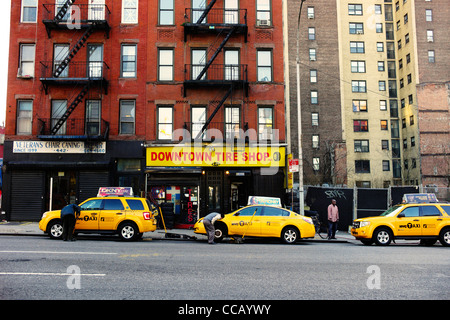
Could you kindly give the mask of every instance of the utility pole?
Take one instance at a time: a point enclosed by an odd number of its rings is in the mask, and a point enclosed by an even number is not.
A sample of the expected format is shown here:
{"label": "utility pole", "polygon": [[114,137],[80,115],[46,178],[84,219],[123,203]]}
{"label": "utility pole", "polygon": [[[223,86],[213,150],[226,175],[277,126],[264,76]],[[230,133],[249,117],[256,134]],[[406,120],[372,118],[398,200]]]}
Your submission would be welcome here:
{"label": "utility pole", "polygon": [[304,216],[304,203],[303,170],[303,163],[302,140],[301,101],[300,92],[300,56],[299,52],[300,38],[300,21],[303,3],[307,0],[301,0],[298,16],[297,32],[296,53],[296,68],[297,76],[296,74],[297,82],[297,109],[298,131],[298,148],[299,170],[299,203],[300,209],[299,213]]}

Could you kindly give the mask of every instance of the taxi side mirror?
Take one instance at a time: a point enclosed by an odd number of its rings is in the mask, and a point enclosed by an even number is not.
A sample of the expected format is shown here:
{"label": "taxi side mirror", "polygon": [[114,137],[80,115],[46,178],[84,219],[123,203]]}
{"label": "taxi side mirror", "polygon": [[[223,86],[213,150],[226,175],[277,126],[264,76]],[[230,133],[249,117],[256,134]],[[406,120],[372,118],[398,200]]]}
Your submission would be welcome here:
{"label": "taxi side mirror", "polygon": [[397,216],[397,218],[404,218],[405,216],[406,215],[402,212],[403,213],[399,213]]}

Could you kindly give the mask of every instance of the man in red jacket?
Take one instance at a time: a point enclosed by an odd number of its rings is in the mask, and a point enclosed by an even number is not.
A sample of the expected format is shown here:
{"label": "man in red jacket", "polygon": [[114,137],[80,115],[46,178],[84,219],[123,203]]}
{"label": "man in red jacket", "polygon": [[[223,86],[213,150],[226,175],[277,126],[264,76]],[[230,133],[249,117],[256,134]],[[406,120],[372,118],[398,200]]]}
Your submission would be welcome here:
{"label": "man in red jacket", "polygon": [[335,236],[336,231],[337,227],[337,223],[339,220],[339,213],[338,208],[336,204],[336,200],[332,198],[332,202],[328,207],[328,239],[336,239]]}

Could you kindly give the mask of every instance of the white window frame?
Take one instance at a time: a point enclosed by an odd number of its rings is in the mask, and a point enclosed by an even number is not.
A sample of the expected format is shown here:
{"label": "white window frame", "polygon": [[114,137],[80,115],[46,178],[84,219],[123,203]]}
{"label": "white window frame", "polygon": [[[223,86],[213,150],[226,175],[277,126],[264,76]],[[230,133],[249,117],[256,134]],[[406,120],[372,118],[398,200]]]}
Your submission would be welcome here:
{"label": "white window frame", "polygon": [[[17,103],[17,109],[16,130],[16,134],[19,135],[31,135],[32,133],[32,127],[33,105],[33,100],[18,100]],[[31,103],[31,110],[21,110],[21,104],[24,103]],[[26,130],[24,130],[24,127],[26,127]]]}
{"label": "white window frame", "polygon": [[[121,19],[121,23],[126,24],[136,24],[138,23],[139,5],[139,0],[122,0],[122,6]],[[135,10],[135,18],[132,20],[127,20],[126,18],[125,11],[128,10]],[[135,5],[136,6],[127,6],[127,2],[129,2],[130,1],[134,1]]]}
{"label": "white window frame", "polygon": [[[21,15],[20,22],[23,23],[37,23],[38,11],[38,0],[22,0],[21,3]],[[33,21],[24,21],[24,9],[27,8],[34,8],[32,7],[36,8],[36,13],[35,20]],[[28,4],[29,1],[30,3],[33,1],[34,1],[34,5]],[[26,1],[27,3],[25,3]]]}
{"label": "white window frame", "polygon": [[[20,44],[20,56],[19,67],[17,76],[20,77],[33,78],[35,75],[35,55],[36,45],[34,44]],[[32,60],[24,60],[23,57],[23,48],[25,47],[33,47],[33,49],[34,55]],[[30,64],[30,70],[32,70],[33,71],[29,74],[24,74],[24,64]],[[31,67],[32,64],[32,69]]]}

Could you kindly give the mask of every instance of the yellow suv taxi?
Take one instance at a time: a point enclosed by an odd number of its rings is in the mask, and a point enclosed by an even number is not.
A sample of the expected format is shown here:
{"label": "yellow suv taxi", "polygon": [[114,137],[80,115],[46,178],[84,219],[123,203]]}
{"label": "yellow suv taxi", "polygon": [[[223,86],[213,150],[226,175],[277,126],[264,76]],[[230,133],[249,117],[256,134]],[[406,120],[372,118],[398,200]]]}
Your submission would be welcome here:
{"label": "yellow suv taxi", "polygon": [[374,243],[378,245],[389,245],[393,239],[421,240],[421,244],[430,245],[435,244],[438,239],[443,246],[450,246],[450,204],[444,203],[438,203],[434,196],[429,194],[404,195],[404,203],[393,206],[379,216],[373,217],[361,218],[354,220],[351,230],[352,235],[358,240],[367,245]]}
{"label": "yellow suv taxi", "polygon": [[[128,241],[136,240],[142,237],[143,233],[156,230],[156,225],[155,212],[150,202],[146,199],[127,196],[118,196],[116,191],[114,196],[108,196],[103,193],[102,196],[90,198],[80,204],[80,214],[77,218],[74,233],[118,234],[121,239]],[[44,212],[39,223],[39,228],[51,237],[49,238],[58,239],[62,237],[62,222],[60,218],[61,210]]]}
{"label": "yellow suv taxi", "polygon": [[[228,214],[221,219],[215,222],[215,241],[219,242],[225,237],[235,235],[239,236],[264,237],[273,237],[280,238],[285,243],[290,244],[294,243],[301,238],[313,238],[315,235],[315,228],[311,218],[300,215],[292,211],[279,207],[264,205],[251,205]],[[194,232],[200,234],[206,234],[203,222],[203,217],[194,224]]]}

